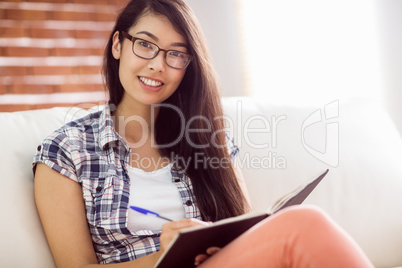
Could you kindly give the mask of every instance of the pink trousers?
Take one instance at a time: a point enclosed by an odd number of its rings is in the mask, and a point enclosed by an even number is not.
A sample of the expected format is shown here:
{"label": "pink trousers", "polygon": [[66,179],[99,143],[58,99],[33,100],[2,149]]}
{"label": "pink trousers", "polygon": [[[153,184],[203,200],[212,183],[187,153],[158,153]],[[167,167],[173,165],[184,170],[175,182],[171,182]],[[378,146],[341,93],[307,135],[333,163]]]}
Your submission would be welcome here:
{"label": "pink trousers", "polygon": [[328,268],[369,267],[373,266],[363,252],[351,238],[333,221],[324,213],[319,209],[307,206],[298,206],[286,209],[264,220],[222,249],[199,266],[201,268],[241,268],[250,267],[254,268],[271,267],[295,267],[299,268],[310,267]]}

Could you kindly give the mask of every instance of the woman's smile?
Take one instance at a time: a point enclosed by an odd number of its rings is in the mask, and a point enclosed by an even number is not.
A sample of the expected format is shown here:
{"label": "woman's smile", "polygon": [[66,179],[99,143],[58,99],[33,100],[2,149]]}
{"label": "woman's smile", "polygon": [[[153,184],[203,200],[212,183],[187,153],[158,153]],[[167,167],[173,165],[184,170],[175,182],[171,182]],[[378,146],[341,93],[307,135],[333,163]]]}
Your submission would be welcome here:
{"label": "woman's smile", "polygon": [[139,79],[140,84],[144,89],[152,91],[159,91],[162,87],[165,84],[159,80],[153,79],[154,78],[149,78],[141,76],[138,76],[138,81]]}

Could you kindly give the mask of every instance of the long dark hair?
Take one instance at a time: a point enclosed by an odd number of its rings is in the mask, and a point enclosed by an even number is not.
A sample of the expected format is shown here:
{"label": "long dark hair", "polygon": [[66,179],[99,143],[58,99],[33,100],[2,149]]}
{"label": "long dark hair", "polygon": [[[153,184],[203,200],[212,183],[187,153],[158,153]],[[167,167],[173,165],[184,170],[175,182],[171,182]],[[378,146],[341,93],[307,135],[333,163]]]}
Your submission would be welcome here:
{"label": "long dark hair", "polygon": [[[177,168],[182,168],[193,184],[194,196],[204,220],[217,220],[242,214],[247,210],[248,206],[235,175],[228,151],[225,145],[226,141],[218,81],[206,45],[205,39],[197,20],[189,7],[181,0],[131,0],[120,13],[107,45],[104,58],[103,73],[110,97],[110,103],[117,106],[123,98],[124,90],[119,79],[119,62],[112,57],[112,37],[115,32],[127,31],[138,22],[142,15],[149,13],[160,14],[166,16],[172,24],[177,32],[185,38],[189,46],[188,51],[193,57],[191,62],[181,83],[175,93],[163,102],[169,106],[178,107],[180,114],[175,110],[168,107],[161,107],[155,122],[155,138],[158,145],[170,144],[170,146],[160,146],[161,155],[169,157],[177,156],[188,161],[185,169],[180,164]],[[186,138],[176,139],[183,134],[183,116],[186,122],[192,119],[190,127],[199,130],[207,128],[208,132],[188,132]],[[210,161],[219,162],[217,166],[212,166]],[[194,146],[191,142],[201,146]]]}

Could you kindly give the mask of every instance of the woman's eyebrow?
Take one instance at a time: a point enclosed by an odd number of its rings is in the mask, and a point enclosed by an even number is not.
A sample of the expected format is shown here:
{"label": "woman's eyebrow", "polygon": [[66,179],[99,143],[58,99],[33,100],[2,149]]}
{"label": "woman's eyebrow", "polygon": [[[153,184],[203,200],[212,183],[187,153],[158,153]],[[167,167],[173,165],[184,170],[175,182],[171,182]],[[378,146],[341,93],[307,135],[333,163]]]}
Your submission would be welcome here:
{"label": "woman's eyebrow", "polygon": [[157,37],[153,34],[147,31],[139,31],[141,32],[137,32],[137,34],[144,34],[151,38],[155,41],[159,41],[159,38]]}
{"label": "woman's eyebrow", "polygon": [[178,42],[176,43],[172,43],[171,46],[175,47],[179,47],[188,48],[188,45],[185,43]]}
{"label": "woman's eyebrow", "polygon": [[[152,39],[156,42],[160,41],[158,40],[160,39],[153,34],[147,31],[139,31],[141,32],[137,32],[137,34],[144,34],[151,38]],[[175,42],[171,44],[171,46],[180,47],[188,48],[188,45],[185,43],[179,42]]]}

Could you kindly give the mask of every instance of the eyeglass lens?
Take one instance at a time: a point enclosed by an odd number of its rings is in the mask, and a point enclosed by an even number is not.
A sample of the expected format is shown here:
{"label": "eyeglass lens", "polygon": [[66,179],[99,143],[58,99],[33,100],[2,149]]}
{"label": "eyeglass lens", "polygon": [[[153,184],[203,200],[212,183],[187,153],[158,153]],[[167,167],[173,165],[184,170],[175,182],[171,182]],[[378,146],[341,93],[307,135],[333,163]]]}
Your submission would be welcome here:
{"label": "eyeglass lens", "polygon": [[[140,39],[136,39],[133,44],[133,52],[138,56],[145,59],[151,59],[155,57],[161,49],[154,44],[144,40]],[[189,55],[181,52],[180,51],[168,50],[165,55],[165,60],[167,65],[173,68],[182,69],[186,68],[189,63],[190,59]]]}

